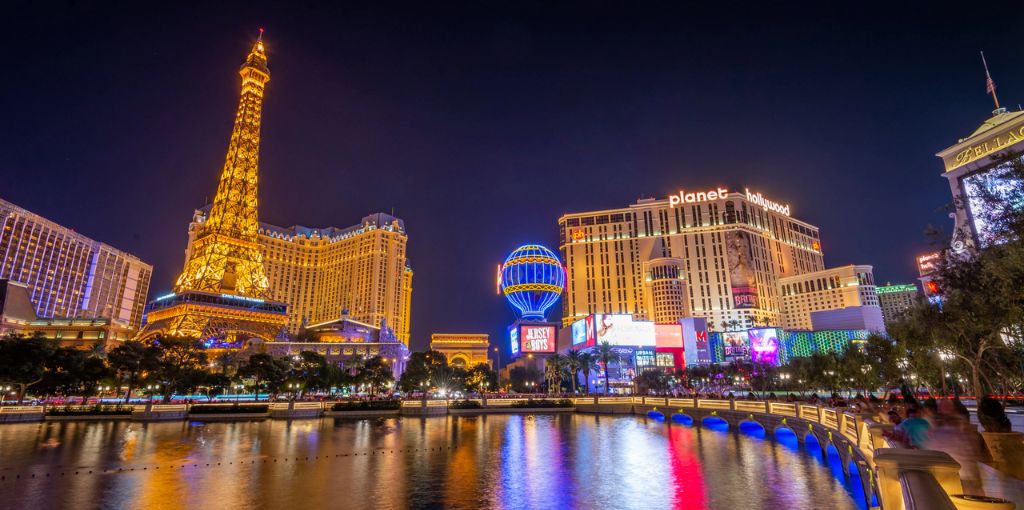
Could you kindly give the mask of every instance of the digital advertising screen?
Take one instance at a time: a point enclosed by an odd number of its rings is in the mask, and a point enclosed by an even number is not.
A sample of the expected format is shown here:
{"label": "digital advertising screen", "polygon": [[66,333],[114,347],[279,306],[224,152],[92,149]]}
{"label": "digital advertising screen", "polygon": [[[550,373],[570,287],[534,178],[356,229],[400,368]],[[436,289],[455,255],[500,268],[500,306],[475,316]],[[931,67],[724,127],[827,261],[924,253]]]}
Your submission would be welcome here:
{"label": "digital advertising screen", "polygon": [[740,331],[738,332],[726,332],[722,333],[724,352],[725,361],[731,361],[739,359],[749,358],[749,341],[747,331]]}
{"label": "digital advertising screen", "polygon": [[593,316],[588,316],[571,324],[571,332],[572,344],[574,348],[580,348],[592,346],[594,337],[593,332]]}
{"label": "digital advertising screen", "polygon": [[524,324],[520,326],[521,350],[522,353],[553,353],[557,350],[556,327],[549,325],[528,325]]}
{"label": "digital advertising screen", "polygon": [[656,346],[659,348],[680,348],[684,347],[683,336],[683,327],[679,324],[655,324],[655,331]]}
{"label": "digital advertising screen", "polygon": [[751,358],[753,362],[768,364],[775,366],[779,365],[779,350],[781,331],[776,328],[754,328],[747,331],[749,337],[750,345]]}
{"label": "digital advertising screen", "polygon": [[726,250],[734,309],[758,308],[758,295],[753,268],[752,245],[748,232],[739,230],[726,232]]}
{"label": "digital advertising screen", "polygon": [[1004,163],[989,170],[973,174],[963,178],[962,182],[971,219],[973,228],[980,244],[983,248],[993,244],[996,233],[992,226],[993,221],[1008,211],[1021,209],[1024,205],[1024,199],[1017,195],[1024,184],[1014,179],[1009,173],[1011,163]]}
{"label": "digital advertising screen", "polygon": [[620,314],[622,315],[595,315],[596,339],[597,345],[606,342],[614,346],[656,347],[655,323],[651,322],[634,322],[631,315]]}
{"label": "digital advertising screen", "polygon": [[510,345],[511,353],[513,357],[519,354],[520,350],[519,333],[519,327],[514,327],[509,330],[510,340]]}

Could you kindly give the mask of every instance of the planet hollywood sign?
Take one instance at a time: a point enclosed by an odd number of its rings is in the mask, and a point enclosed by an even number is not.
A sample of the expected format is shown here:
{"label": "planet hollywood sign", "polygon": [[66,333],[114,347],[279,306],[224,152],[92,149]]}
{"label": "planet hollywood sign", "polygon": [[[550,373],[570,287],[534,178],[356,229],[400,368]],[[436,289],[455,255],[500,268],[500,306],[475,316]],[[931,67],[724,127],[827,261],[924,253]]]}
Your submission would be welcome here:
{"label": "planet hollywood sign", "polygon": [[[681,190],[676,194],[670,195],[668,197],[670,208],[686,204],[691,204],[707,202],[726,199],[730,192],[724,188],[718,187],[712,190],[696,192],[688,192]],[[766,211],[771,211],[790,216],[790,208],[789,204],[783,204],[766,199],[761,193],[754,193],[745,188],[746,199],[751,203],[761,207]]]}

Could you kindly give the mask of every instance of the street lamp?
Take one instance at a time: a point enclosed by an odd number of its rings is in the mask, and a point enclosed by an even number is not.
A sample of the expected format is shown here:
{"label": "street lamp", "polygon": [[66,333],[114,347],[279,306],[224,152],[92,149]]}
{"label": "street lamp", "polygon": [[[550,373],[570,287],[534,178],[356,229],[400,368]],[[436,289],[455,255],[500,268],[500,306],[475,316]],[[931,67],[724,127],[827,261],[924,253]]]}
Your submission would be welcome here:
{"label": "street lamp", "polygon": [[946,363],[950,360],[954,358],[954,354],[947,350],[938,350],[938,356],[942,362],[941,376],[942,392],[943,396],[946,396],[948,394],[946,384],[947,372]]}

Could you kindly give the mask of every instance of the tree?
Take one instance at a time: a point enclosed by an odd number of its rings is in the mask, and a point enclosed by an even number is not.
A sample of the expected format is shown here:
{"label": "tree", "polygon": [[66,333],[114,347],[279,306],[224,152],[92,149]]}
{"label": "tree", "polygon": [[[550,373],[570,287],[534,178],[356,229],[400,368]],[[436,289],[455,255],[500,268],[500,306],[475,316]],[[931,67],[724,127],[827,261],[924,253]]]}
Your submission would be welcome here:
{"label": "tree", "polygon": [[564,361],[565,367],[571,378],[572,384],[572,392],[577,394],[577,389],[578,375],[583,366],[583,362],[582,358],[584,353],[575,349],[571,349],[565,354]]}
{"label": "tree", "polygon": [[415,352],[411,354],[408,362],[399,382],[399,387],[405,392],[429,389],[428,386],[437,382],[439,376],[446,374],[448,366],[446,357],[438,351],[429,350],[424,352]]}
{"label": "tree", "polygon": [[487,363],[478,363],[469,370],[465,378],[465,386],[467,390],[472,391],[482,392],[488,389],[493,390],[497,388],[497,372],[491,369]]}
{"label": "tree", "polygon": [[43,381],[46,370],[46,364],[57,349],[57,342],[49,340],[37,333],[27,339],[21,335],[13,334],[9,335],[0,341],[0,381],[12,384],[17,387],[17,402],[21,404],[28,388]]}
{"label": "tree", "polygon": [[128,341],[109,351],[107,358],[107,362],[110,368],[114,373],[120,385],[126,386],[125,403],[130,401],[132,390],[141,383],[146,372],[157,368],[159,357],[158,349],[137,341]]}
{"label": "tree", "polygon": [[188,392],[201,384],[208,364],[206,352],[201,342],[193,338],[183,337],[162,337],[153,342],[153,347],[157,350],[158,360],[155,372],[149,375],[152,380],[159,383],[164,402],[169,402],[176,392]]}
{"label": "tree", "polygon": [[269,394],[275,395],[280,391],[288,376],[291,366],[289,359],[285,358],[275,358],[269,354],[263,353],[258,353],[250,356],[248,361],[238,368],[238,376],[253,379],[258,399],[261,386],[265,385]]}
{"label": "tree", "polygon": [[605,394],[610,394],[610,362],[615,359],[617,359],[617,355],[610,343],[606,341],[598,345],[595,352],[597,362],[603,367],[605,378]]}
{"label": "tree", "polygon": [[561,384],[565,368],[564,363],[564,356],[555,354],[545,359],[545,376],[547,383],[548,393],[554,393],[559,392],[561,388]]}
{"label": "tree", "polygon": [[509,382],[513,390],[520,393],[530,392],[534,389],[532,385],[540,383],[544,376],[540,371],[532,367],[514,366],[509,370]]}
{"label": "tree", "polygon": [[647,370],[637,376],[634,380],[638,393],[645,394],[653,394],[657,395],[666,393],[669,389],[671,376],[667,373],[661,370]]}
{"label": "tree", "polygon": [[597,361],[593,354],[589,352],[582,352],[579,356],[580,369],[584,375],[586,392],[588,395],[590,392],[590,375],[592,371],[597,369]]}
{"label": "tree", "polygon": [[366,360],[362,365],[359,376],[361,384],[365,384],[369,387],[372,394],[376,394],[379,391],[391,387],[394,381],[393,373],[391,367],[379,356],[375,356]]}
{"label": "tree", "polygon": [[311,351],[302,351],[299,355],[299,359],[293,364],[290,376],[301,384],[300,397],[307,391],[328,391],[334,383],[341,379],[341,371],[338,367],[328,364],[325,356]]}

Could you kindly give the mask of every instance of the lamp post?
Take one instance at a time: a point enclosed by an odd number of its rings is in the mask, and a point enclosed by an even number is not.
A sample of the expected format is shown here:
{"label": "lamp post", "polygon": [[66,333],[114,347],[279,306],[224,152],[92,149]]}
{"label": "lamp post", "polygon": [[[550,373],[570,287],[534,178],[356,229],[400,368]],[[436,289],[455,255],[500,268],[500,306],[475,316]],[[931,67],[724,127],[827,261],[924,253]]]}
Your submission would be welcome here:
{"label": "lamp post", "polygon": [[938,356],[942,362],[941,373],[941,378],[942,396],[948,396],[946,381],[947,374],[947,370],[946,365],[948,361],[954,357],[953,353],[945,350],[941,350],[938,352]]}
{"label": "lamp post", "polygon": [[495,368],[497,374],[497,386],[500,387],[500,374],[501,364],[500,351],[498,347],[493,347],[492,349],[495,354],[496,360],[494,368]]}

